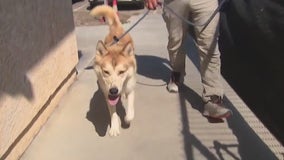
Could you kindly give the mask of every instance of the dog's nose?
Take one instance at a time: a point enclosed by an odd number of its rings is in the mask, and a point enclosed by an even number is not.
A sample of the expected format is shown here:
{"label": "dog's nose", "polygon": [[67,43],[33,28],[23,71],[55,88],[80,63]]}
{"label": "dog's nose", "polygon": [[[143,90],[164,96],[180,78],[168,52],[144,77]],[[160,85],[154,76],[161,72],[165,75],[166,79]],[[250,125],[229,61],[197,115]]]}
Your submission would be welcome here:
{"label": "dog's nose", "polygon": [[118,94],[118,90],[115,86],[113,89],[112,87],[109,91],[110,95],[117,95]]}

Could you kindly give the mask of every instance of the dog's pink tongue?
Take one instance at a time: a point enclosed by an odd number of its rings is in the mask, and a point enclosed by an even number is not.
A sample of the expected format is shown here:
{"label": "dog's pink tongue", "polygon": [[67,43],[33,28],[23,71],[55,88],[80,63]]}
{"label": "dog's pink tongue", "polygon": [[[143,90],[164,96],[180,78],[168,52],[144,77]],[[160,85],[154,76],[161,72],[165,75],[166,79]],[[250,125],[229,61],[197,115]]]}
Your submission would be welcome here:
{"label": "dog's pink tongue", "polygon": [[110,105],[114,106],[118,103],[119,99],[119,97],[118,97],[114,99],[110,99],[108,100]]}

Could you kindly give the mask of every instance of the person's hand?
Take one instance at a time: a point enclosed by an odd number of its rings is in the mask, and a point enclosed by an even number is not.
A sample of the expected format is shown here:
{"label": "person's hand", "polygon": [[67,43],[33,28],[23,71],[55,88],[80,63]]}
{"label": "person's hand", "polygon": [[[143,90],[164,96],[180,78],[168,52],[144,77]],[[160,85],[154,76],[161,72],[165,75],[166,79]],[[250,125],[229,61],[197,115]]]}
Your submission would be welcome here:
{"label": "person's hand", "polygon": [[145,0],[146,6],[147,8],[151,10],[155,10],[158,5],[158,2],[160,1],[156,0]]}

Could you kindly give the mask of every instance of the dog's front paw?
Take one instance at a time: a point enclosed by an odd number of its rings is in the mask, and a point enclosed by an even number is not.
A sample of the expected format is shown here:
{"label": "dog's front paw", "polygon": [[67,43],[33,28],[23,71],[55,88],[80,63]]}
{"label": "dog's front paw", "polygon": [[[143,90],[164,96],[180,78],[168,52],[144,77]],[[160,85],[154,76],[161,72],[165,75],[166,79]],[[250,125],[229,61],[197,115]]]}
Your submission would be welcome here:
{"label": "dog's front paw", "polygon": [[118,136],[120,133],[119,128],[120,130],[120,120],[116,112],[112,113],[114,114],[110,114],[112,115],[111,119],[111,123],[109,133],[110,136]]}
{"label": "dog's front paw", "polygon": [[111,127],[109,131],[109,135],[113,137],[117,136],[121,133],[120,132],[118,127]]}
{"label": "dog's front paw", "polygon": [[134,118],[134,113],[132,112],[130,113],[128,113],[125,117],[125,122],[129,124]]}

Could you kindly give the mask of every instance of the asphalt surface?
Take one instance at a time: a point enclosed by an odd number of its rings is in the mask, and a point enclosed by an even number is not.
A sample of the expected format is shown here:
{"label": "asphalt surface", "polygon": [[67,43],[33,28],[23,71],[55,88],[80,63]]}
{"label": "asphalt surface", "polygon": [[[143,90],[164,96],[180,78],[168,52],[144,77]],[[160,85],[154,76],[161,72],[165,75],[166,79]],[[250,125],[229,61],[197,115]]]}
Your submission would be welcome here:
{"label": "asphalt surface", "polygon": [[[95,19],[95,18],[90,16],[89,13],[93,6],[90,6],[90,3],[86,0],[84,1],[80,1],[76,3],[73,4],[73,12],[74,22],[76,27],[83,26],[88,26],[105,25],[105,22],[101,19]],[[135,6],[130,6],[130,8],[126,8],[123,10],[119,10],[118,14],[122,23],[129,23],[128,19],[132,16],[136,16],[146,11],[145,9],[134,9],[136,8]],[[160,10],[157,12],[161,12]],[[132,7],[134,8],[132,9],[131,7]]]}

